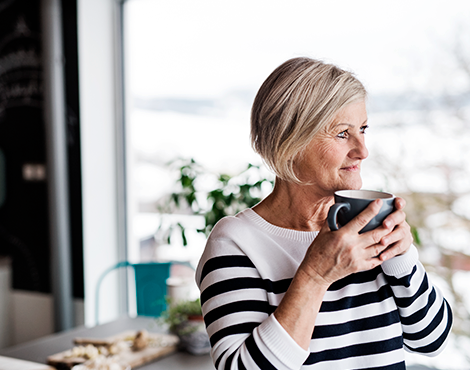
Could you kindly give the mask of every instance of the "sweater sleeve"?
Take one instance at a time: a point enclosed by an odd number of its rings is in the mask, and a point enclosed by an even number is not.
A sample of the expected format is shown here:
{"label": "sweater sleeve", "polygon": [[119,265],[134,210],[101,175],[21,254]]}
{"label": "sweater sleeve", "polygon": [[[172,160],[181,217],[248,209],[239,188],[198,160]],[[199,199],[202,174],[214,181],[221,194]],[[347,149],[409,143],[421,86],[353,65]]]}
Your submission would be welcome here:
{"label": "sweater sleeve", "polygon": [[407,253],[384,262],[382,265],[382,269],[392,289],[395,301],[398,308],[402,326],[405,349],[411,352],[416,352],[430,356],[434,356],[440,353],[444,348],[452,326],[452,310],[437,287],[433,286],[428,277],[424,268],[418,259],[418,251],[413,244]]}
{"label": "sweater sleeve", "polygon": [[211,353],[216,369],[299,369],[307,358],[309,353],[300,347],[288,334],[277,321],[273,314],[276,307],[269,305],[268,294],[273,294],[272,283],[261,278],[256,268],[249,258],[230,239],[209,238],[208,244],[199,264],[196,279],[201,292],[202,311],[212,347]]}

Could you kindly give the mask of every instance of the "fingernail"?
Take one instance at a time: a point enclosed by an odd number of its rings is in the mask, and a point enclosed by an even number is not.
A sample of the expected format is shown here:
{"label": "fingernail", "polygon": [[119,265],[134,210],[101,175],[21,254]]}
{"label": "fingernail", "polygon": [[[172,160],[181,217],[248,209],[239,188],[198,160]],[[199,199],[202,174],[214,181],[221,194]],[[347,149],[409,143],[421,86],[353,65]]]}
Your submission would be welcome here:
{"label": "fingernail", "polygon": [[383,225],[384,223],[384,225],[387,229],[391,227],[391,222],[387,220],[385,221],[384,221]]}

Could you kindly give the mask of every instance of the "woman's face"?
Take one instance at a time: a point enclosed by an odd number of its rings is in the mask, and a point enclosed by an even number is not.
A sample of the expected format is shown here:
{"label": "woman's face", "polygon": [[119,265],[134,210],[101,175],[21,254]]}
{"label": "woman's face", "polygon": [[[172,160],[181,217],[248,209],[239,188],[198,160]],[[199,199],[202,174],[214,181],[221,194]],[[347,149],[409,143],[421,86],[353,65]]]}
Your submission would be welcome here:
{"label": "woman's face", "polygon": [[360,175],[361,163],[368,155],[368,151],[365,145],[365,131],[367,127],[367,115],[365,101],[351,104],[341,109],[334,117],[329,125],[323,131],[316,134],[303,153],[294,162],[297,175],[303,181],[311,183],[322,196],[331,196],[336,190],[351,189],[360,189],[362,185],[362,180]]}

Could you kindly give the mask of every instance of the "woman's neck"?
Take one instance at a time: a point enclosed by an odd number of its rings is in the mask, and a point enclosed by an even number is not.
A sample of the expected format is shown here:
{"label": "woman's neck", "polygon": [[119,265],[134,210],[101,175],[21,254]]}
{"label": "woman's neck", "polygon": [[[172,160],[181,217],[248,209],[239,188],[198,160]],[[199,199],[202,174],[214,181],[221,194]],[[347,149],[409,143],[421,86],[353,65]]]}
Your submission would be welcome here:
{"label": "woman's neck", "polygon": [[277,179],[272,193],[252,209],[267,221],[272,224],[280,227],[302,231],[319,231],[325,222],[330,206],[334,203],[334,199],[332,195],[324,196],[319,195],[315,190],[314,186],[305,185],[301,185]]}

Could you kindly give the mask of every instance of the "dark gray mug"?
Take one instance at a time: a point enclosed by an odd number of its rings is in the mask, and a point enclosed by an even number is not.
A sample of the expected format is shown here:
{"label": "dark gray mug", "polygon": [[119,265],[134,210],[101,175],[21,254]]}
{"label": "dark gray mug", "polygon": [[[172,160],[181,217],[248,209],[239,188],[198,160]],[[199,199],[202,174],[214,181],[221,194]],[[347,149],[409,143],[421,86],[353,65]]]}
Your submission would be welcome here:
{"label": "dark gray mug", "polygon": [[381,199],[383,204],[379,212],[359,233],[363,233],[374,229],[381,225],[385,218],[394,211],[395,207],[394,206],[395,197],[393,194],[379,191],[359,190],[342,190],[335,192],[334,196],[335,200],[335,204],[330,209],[328,215],[328,224],[331,230],[338,230],[340,227],[345,225],[365,209],[370,203],[376,199]]}

